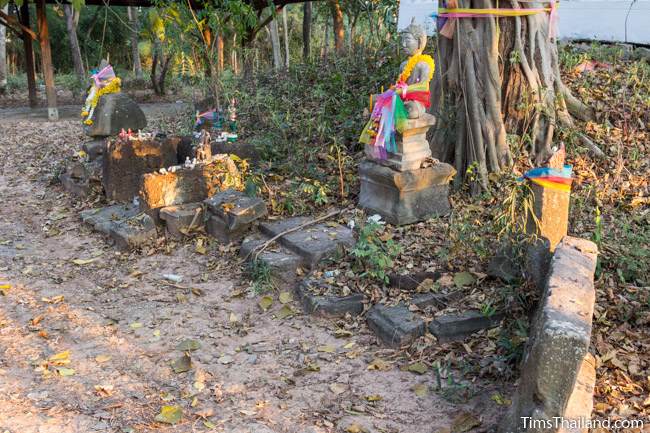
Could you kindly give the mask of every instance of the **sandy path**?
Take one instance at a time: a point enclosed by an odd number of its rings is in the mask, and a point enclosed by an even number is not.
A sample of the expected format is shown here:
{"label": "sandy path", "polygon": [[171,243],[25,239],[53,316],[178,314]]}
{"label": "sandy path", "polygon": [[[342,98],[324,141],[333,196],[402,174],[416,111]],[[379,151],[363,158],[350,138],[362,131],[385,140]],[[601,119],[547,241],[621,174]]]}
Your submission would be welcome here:
{"label": "sandy path", "polygon": [[[475,383],[476,396],[464,404],[454,404],[432,390],[424,397],[417,397],[412,388],[418,384],[435,385],[433,373],[420,376],[398,369],[403,361],[395,361],[389,371],[368,371],[368,364],[377,357],[390,361],[403,355],[380,347],[362,322],[321,319],[300,315],[281,320],[273,316],[281,306],[277,298],[269,312],[262,312],[236,262],[236,249],[212,245],[207,255],[196,254],[193,243],[168,244],[153,251],[135,254],[118,254],[102,237],[82,225],[77,212],[90,206],[68,197],[58,185],[49,184],[64,158],[71,156],[83,138],[77,121],[62,121],[54,125],[36,121],[6,121],[0,124],[0,282],[11,286],[0,299],[0,432],[20,433],[213,431],[234,432],[320,432],[343,431],[355,423],[370,432],[432,433],[449,426],[465,410],[484,421],[480,429],[488,429],[501,409],[490,398],[492,386]],[[198,341],[202,347],[191,353],[192,370],[175,374],[169,363],[184,354],[175,347],[186,338]],[[183,418],[175,427],[153,421],[163,405],[181,406]],[[48,357],[69,350],[68,377],[57,373],[52,363],[44,370]],[[174,286],[161,277],[168,273],[183,275],[183,282]],[[351,337],[335,338],[334,331],[342,327],[351,331]],[[73,264],[73,259],[97,259],[85,265]],[[379,395],[380,401],[371,402],[365,397]]]}

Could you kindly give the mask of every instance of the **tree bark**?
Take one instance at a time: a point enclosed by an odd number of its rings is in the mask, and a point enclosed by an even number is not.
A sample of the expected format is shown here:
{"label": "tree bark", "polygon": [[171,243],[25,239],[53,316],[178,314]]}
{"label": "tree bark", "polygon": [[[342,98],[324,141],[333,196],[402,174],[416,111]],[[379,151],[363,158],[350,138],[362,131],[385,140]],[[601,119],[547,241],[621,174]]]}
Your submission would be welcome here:
{"label": "tree bark", "polygon": [[[0,24],[0,94],[5,93],[7,85],[7,67],[6,44],[6,27]],[[6,6],[1,10],[7,14],[8,6]]]}
{"label": "tree bark", "polygon": [[289,68],[290,61],[289,42],[289,36],[287,14],[287,7],[286,5],[282,8],[283,24],[283,33],[285,45],[285,53],[284,60],[285,60],[284,64],[285,68]]}
{"label": "tree bark", "polygon": [[[528,138],[528,151],[535,164],[542,164],[552,153],[553,136],[557,123],[572,124],[571,111],[587,118],[590,111],[572,96],[561,80],[556,40],[549,38],[549,15],[545,13],[519,17],[511,17],[498,19],[492,18],[462,18],[456,20],[452,39],[440,36],[436,58],[437,68],[431,87],[433,113],[450,121],[441,122],[432,135],[431,146],[434,157],[454,164],[459,174],[472,182],[474,191],[488,188],[488,173],[505,169],[512,164],[512,153],[506,141],[506,132]],[[458,8],[495,8],[497,3],[490,0],[460,0]],[[511,4],[503,5],[508,8],[543,7],[545,3],[521,3],[511,0]],[[451,126],[455,126],[456,134],[450,134]]]}
{"label": "tree bark", "polygon": [[217,70],[220,74],[223,71],[224,67],[224,42],[223,35],[221,34],[217,34],[217,41],[216,39],[217,47]]}
{"label": "tree bark", "polygon": [[274,17],[269,24],[269,28],[272,48],[273,60],[274,69],[279,70],[282,68],[282,57],[278,30],[277,21]]}
{"label": "tree bark", "polygon": [[79,11],[75,9],[69,4],[64,4],[64,11],[66,19],[66,26],[68,35],[75,73],[78,79],[82,82],[85,78],[85,73],[77,33],[77,29],[79,18]]}
{"label": "tree bark", "polygon": [[131,33],[130,38],[133,61],[133,68],[135,75],[137,79],[142,79],[143,75],[142,66],[139,51],[139,27],[138,8],[129,6],[127,10],[128,17],[131,28]]}
{"label": "tree bark", "polygon": [[311,31],[312,9],[312,4],[310,1],[306,1],[303,5],[303,26],[302,30],[303,36],[303,57],[304,61],[308,61],[310,57],[311,53]]}
{"label": "tree bark", "polygon": [[344,49],[345,31],[344,32],[343,13],[339,1],[340,0],[330,0],[330,7],[332,15],[335,50],[337,54],[342,54]]}

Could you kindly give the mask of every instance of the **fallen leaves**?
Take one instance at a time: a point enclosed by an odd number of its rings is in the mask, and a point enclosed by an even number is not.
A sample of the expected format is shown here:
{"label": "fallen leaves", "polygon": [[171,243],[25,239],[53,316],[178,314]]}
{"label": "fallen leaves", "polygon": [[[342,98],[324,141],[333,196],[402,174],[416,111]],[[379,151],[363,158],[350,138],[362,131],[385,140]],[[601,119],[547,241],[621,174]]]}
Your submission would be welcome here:
{"label": "fallen leaves", "polygon": [[192,365],[191,358],[186,354],[171,362],[171,366],[175,373],[180,374],[188,371],[192,369]]}
{"label": "fallen leaves", "polygon": [[262,310],[267,311],[272,306],[273,302],[273,298],[270,296],[266,295],[261,298],[259,302],[259,305]]}
{"label": "fallen leaves", "polygon": [[384,360],[380,358],[376,358],[368,365],[367,370],[384,371],[390,370],[392,368],[392,364],[391,364]]}
{"label": "fallen leaves", "polygon": [[428,367],[423,363],[422,362],[419,362],[408,365],[406,368],[407,371],[422,375],[428,371]]}
{"label": "fallen leaves", "polygon": [[173,425],[179,422],[182,418],[182,411],[181,407],[177,406],[166,405],[162,407],[160,412],[154,419],[155,421]]}
{"label": "fallen leaves", "polygon": [[475,278],[473,274],[464,270],[463,272],[459,272],[454,275],[453,281],[456,287],[460,288],[471,285],[475,282]]}
{"label": "fallen leaves", "polygon": [[196,340],[190,339],[186,339],[182,341],[176,346],[177,350],[186,352],[187,351],[193,351],[198,350],[201,346],[200,342]]}
{"label": "fallen leaves", "polygon": [[95,356],[95,361],[98,363],[104,363],[109,361],[113,358],[110,355],[102,354]]}
{"label": "fallen leaves", "polygon": [[413,386],[413,388],[412,388],[414,392],[417,397],[425,397],[428,393],[428,386],[425,384],[421,384],[421,383]]}
{"label": "fallen leaves", "polygon": [[481,421],[472,414],[468,412],[461,412],[454,420],[451,427],[451,433],[462,433],[467,432],[481,425]]}
{"label": "fallen leaves", "polygon": [[330,391],[336,395],[338,395],[342,394],[348,390],[348,386],[344,384],[338,383],[333,383],[329,385],[329,387]]}

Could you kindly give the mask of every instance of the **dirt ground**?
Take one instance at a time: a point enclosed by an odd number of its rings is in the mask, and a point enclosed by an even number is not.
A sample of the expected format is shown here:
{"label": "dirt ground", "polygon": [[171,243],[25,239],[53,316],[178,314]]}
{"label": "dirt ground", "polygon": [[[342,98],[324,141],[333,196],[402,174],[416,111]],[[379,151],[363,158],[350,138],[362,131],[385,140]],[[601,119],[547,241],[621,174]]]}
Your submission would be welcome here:
{"label": "dirt ground", "polygon": [[[64,161],[76,152],[84,138],[79,120],[64,120],[54,124],[6,116],[0,123],[0,198],[0,299],[0,432],[20,433],[113,432],[321,432],[394,432],[409,433],[463,431],[480,421],[480,426],[471,431],[490,431],[503,409],[493,396],[504,390],[494,383],[473,383],[474,397],[463,403],[454,402],[434,390],[438,378],[431,369],[421,376],[401,369],[405,354],[380,346],[362,320],[334,320],[302,315],[295,304],[296,315],[279,320],[277,313],[282,306],[275,292],[272,308],[263,312],[237,260],[237,246],[210,245],[207,254],[197,254],[194,243],[164,243],[149,251],[122,255],[80,221],[79,212],[99,203],[83,203],[68,196],[54,180]],[[192,369],[176,374],[170,363],[185,355],[176,346],[190,338],[201,345],[190,353]],[[178,406],[183,417],[175,426],[154,420],[164,406]],[[368,369],[377,358],[387,362],[383,370]],[[165,273],[183,276],[179,284],[164,279]]]}

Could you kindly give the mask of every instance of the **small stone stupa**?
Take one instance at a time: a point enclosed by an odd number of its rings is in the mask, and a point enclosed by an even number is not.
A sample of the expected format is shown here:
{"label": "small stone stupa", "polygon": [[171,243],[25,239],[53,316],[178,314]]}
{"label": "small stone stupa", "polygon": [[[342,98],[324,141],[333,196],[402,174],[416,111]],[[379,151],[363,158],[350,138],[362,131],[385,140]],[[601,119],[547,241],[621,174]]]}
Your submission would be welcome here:
{"label": "small stone stupa", "polygon": [[371,118],[361,135],[360,142],[365,144],[366,159],[360,164],[361,189],[358,206],[371,212],[380,214],[387,222],[398,225],[410,224],[448,213],[451,209],[448,197],[449,183],[456,171],[451,165],[432,159],[430,147],[426,137],[428,131],[436,122],[436,117],[426,112],[430,104],[429,83],[433,75],[435,66],[432,57],[422,54],[428,39],[423,28],[413,22],[400,35],[402,49],[409,57],[401,66],[401,72],[396,84],[387,91],[371,98],[373,104]]}

